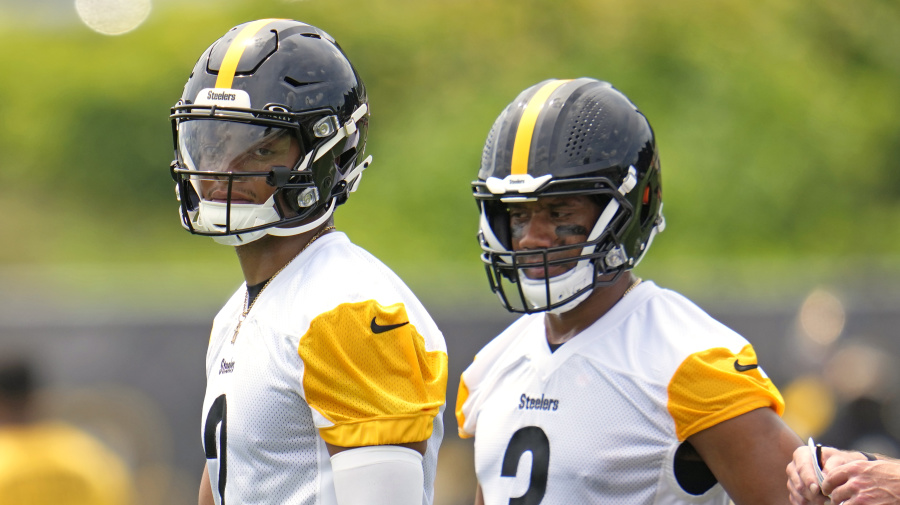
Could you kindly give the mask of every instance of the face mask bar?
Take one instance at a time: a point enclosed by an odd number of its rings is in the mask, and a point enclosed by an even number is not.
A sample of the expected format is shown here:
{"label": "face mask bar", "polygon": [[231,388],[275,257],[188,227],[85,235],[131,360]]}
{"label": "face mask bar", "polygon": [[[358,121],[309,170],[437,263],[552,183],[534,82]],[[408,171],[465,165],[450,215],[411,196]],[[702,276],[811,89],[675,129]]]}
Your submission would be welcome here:
{"label": "face mask bar", "polygon": [[[534,307],[528,300],[521,283],[510,280],[507,273],[502,271],[510,268],[493,264],[486,264],[485,268],[491,289],[500,298],[501,302],[507,310],[514,313],[531,314],[541,312],[551,312],[566,305],[598,287],[613,285],[625,273],[625,269],[616,269],[612,272],[603,273],[595,270],[593,280],[590,284],[559,301],[550,303],[542,307]],[[545,281],[545,299],[551,300],[550,283]],[[603,275],[612,275],[610,279],[600,280]],[[573,273],[569,271],[562,275]],[[513,300],[517,301],[514,305]]]}
{"label": "face mask bar", "polygon": [[[171,167],[172,178],[176,181],[178,198],[180,202],[183,225],[193,233],[206,236],[214,236],[257,231],[270,227],[269,223],[238,229],[232,228],[232,210],[241,205],[232,202],[233,188],[236,180],[251,178],[265,178],[267,184],[275,188],[275,192],[269,200],[284,223],[293,223],[308,216],[310,212],[289,216],[289,211],[278,196],[288,190],[299,192],[316,189],[310,173],[277,165],[267,172],[223,172],[197,171],[181,168],[174,161]],[[225,222],[217,225],[225,228],[221,231],[208,231],[195,227],[192,216],[198,212],[200,204],[200,197],[193,183],[199,179],[222,180],[226,183]],[[248,206],[253,204],[242,204]]]}
{"label": "face mask bar", "polygon": [[171,108],[170,118],[172,125],[174,140],[177,145],[177,131],[178,123],[184,120],[199,119],[213,119],[239,121],[264,126],[269,126],[290,129],[295,129],[300,125],[311,125],[316,119],[331,115],[336,117],[336,112],[330,108],[323,108],[300,112],[290,112],[286,106],[275,104],[268,104],[261,109],[257,109],[237,107],[224,107],[217,105],[200,105],[184,103],[180,99],[177,104]]}
{"label": "face mask bar", "polygon": [[[306,169],[308,157],[301,158],[303,146],[294,129],[223,120],[204,119],[185,121],[178,123],[176,160],[171,168],[181,201],[182,222],[191,233],[215,236],[257,231],[282,221],[303,219],[309,213],[292,204],[287,195],[296,195],[315,189],[311,171]],[[272,196],[263,203],[235,203],[235,189],[239,182],[246,187],[272,187]],[[217,186],[218,201],[208,200],[203,188],[206,183],[208,191],[215,191],[209,186]],[[266,185],[251,182],[262,178]],[[281,165],[289,162],[293,168]],[[202,170],[209,166],[216,170]]]}

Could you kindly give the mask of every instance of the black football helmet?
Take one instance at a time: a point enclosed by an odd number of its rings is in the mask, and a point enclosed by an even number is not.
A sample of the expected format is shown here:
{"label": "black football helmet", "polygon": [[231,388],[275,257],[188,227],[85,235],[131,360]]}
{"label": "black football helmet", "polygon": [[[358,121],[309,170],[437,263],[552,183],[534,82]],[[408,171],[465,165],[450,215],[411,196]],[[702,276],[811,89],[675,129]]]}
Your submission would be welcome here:
{"label": "black football helmet", "polygon": [[[226,245],[241,245],[269,234],[278,236],[297,235],[323,224],[359,185],[362,171],[371,163],[371,156],[364,159],[369,113],[365,86],[350,61],[330,35],[311,25],[292,20],[264,19],[237,25],[210,46],[198,60],[186,84],[181,98],[170,111],[176,155],[170,169],[177,186],[182,225],[192,233],[209,236]],[[249,200],[239,188],[243,183],[264,181],[275,192],[262,204]],[[272,161],[273,146],[289,146],[292,154],[287,164]],[[215,198],[205,195],[200,187],[216,183],[221,188]]]}
{"label": "black football helmet", "polygon": [[[588,78],[570,80],[547,80],[526,89],[499,115],[490,131],[484,147],[478,179],[472,183],[474,195],[481,212],[479,238],[491,288],[510,312],[529,313],[544,311],[564,312],[578,305],[597,287],[614,283],[622,273],[636,266],[648,249],[655,235],[664,229],[659,159],[653,131],[648,121],[627,97],[606,82]],[[524,251],[513,251],[508,204],[534,200],[541,197],[583,195],[595,200],[602,210],[586,241],[579,244]],[[545,273],[552,266],[577,262],[574,267],[554,277],[530,278],[523,273],[526,268],[535,268],[535,256],[542,258]],[[557,259],[561,252],[578,250],[578,256]]]}

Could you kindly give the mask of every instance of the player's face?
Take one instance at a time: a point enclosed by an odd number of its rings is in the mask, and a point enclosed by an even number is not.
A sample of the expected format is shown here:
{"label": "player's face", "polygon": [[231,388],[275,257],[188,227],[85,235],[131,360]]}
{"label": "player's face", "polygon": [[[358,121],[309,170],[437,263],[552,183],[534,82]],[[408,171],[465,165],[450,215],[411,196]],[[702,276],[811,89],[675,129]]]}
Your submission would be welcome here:
{"label": "player's face", "polygon": [[[600,206],[588,197],[582,196],[563,196],[559,197],[544,197],[532,202],[509,204],[510,226],[513,250],[518,251],[537,250],[576,244],[585,242],[601,211]],[[526,276],[534,279],[557,276],[573,268],[576,262],[551,265],[545,269],[542,254],[528,255],[521,256],[521,263],[534,263],[540,266],[523,270]],[[578,256],[580,248],[574,248],[547,254],[548,261]]]}
{"label": "player's face", "polygon": [[[249,172],[267,173],[275,166],[294,168],[302,153],[299,141],[288,130],[233,122],[208,120],[187,121],[180,126],[182,157],[191,169],[201,172],[222,172],[226,173]],[[262,204],[273,194],[276,188],[268,184],[265,177],[234,177],[231,189],[231,204]],[[223,176],[199,175],[192,177],[201,198],[208,201],[226,202],[228,198],[228,178]]]}

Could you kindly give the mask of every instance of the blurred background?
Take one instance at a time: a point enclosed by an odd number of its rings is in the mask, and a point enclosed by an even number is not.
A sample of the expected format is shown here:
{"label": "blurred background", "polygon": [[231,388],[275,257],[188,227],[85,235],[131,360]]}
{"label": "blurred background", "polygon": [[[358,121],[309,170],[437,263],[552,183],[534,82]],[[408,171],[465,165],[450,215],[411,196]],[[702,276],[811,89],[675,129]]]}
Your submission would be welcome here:
{"label": "blurred background", "polygon": [[372,113],[368,151],[375,160],[360,189],[336,215],[336,226],[397,271],[421,297],[445,332],[451,354],[446,433],[440,461],[436,504],[470,503],[474,489],[470,441],[458,440],[453,412],[459,375],[480,347],[512,320],[489,291],[475,241],[477,215],[469,184],[476,175],[483,141],[495,117],[521,90],[544,79],[589,76],[610,81],[636,103],[654,126],[661,155],[667,227],[636,273],[682,293],[754,343],[765,369],[789,401],[785,417],[798,434],[825,443],[900,455],[900,381],[895,360],[900,350],[900,169],[900,3],[877,0],[757,1],[539,0],[0,0],[0,195],[3,230],[0,249],[0,353],[29,355],[40,373],[43,412],[81,426],[119,454],[133,473],[137,504],[194,504],[204,459],[199,438],[205,351],[212,316],[243,279],[232,250],[181,230],[168,165],[173,156],[168,110],[177,100],[194,62],[209,44],[237,23],[264,17],[288,17],[316,24],[338,40],[367,83]]}

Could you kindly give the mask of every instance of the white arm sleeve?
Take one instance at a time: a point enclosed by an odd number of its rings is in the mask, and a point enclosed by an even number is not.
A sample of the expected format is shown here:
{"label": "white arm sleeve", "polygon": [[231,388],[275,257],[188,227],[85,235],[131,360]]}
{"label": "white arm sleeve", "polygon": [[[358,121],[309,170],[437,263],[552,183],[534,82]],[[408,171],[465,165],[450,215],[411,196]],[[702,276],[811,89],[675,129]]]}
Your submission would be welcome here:
{"label": "white arm sleeve", "polygon": [[386,445],[362,447],[346,450],[331,456],[334,485],[338,505],[422,505],[424,492],[423,456],[415,450],[399,446]]}

